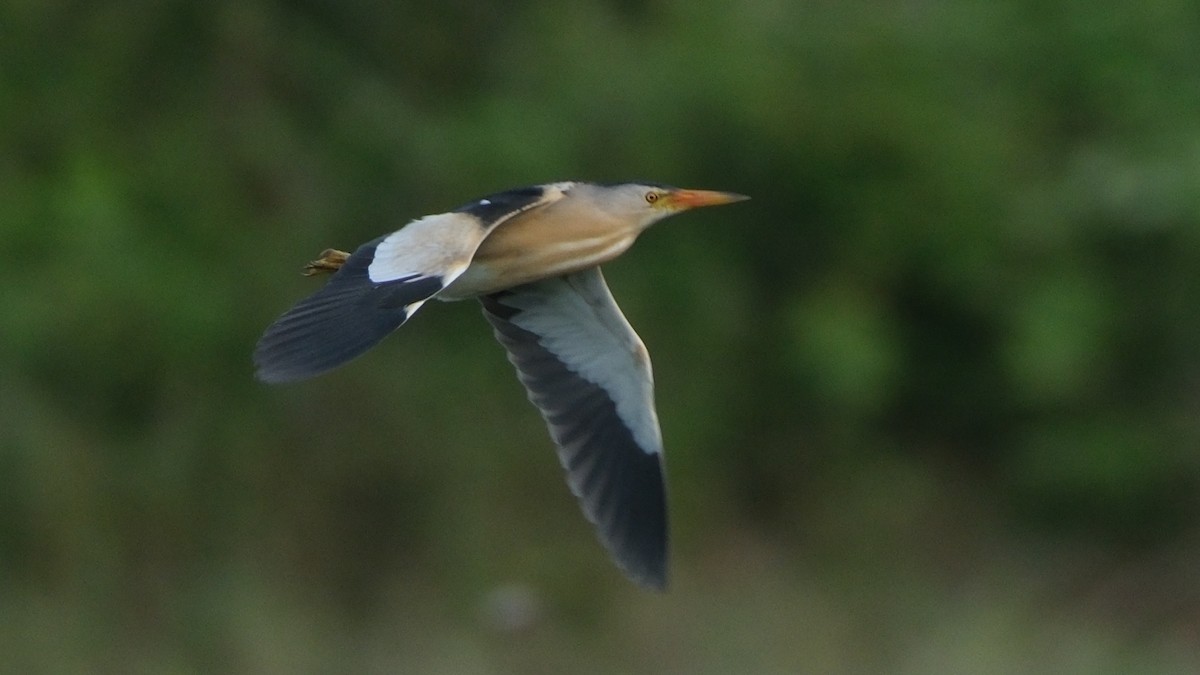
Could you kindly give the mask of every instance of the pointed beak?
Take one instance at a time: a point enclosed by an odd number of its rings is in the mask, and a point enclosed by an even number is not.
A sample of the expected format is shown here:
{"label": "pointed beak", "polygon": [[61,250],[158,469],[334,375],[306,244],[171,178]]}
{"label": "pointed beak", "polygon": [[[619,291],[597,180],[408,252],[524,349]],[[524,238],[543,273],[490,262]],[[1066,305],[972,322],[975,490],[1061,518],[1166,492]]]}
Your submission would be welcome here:
{"label": "pointed beak", "polygon": [[748,200],[748,196],[735,193],[705,190],[679,189],[670,193],[667,200],[671,206],[682,210],[695,208],[728,204]]}

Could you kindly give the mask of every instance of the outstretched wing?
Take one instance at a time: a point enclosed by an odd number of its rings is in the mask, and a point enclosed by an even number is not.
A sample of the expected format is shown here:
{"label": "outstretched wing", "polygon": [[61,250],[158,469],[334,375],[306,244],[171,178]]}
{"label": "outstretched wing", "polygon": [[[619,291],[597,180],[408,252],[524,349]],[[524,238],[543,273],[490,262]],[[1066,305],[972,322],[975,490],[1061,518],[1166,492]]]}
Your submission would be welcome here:
{"label": "outstretched wing", "polygon": [[651,365],[644,345],[617,306],[598,267],[566,276],[535,282],[481,298],[486,315],[533,402],[545,418],[573,493],[579,497],[585,516],[597,526],[599,537],[621,568],[636,582],[661,590],[667,584],[667,520],[661,436],[654,407]]}
{"label": "outstretched wing", "polygon": [[535,186],[492,195],[451,212],[423,217],[392,233],[360,246],[320,290],[297,304],[266,329],[254,353],[258,379],[268,382],[285,382],[313,377],[343,364],[362,354],[404,323],[427,300],[437,294],[466,270],[481,242],[496,227],[515,215],[562,197],[562,190],[555,186]]}

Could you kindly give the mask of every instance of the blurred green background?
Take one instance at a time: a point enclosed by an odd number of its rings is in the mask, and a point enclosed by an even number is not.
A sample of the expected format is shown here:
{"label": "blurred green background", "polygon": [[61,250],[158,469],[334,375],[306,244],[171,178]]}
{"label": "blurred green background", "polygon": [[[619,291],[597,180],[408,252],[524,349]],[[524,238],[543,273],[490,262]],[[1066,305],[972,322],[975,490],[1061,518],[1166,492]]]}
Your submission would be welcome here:
{"label": "blurred green background", "polygon": [[[0,13],[0,653],[13,673],[418,673],[1185,673],[1200,670],[1200,17],[1195,2],[658,0],[348,2],[8,0]],[[607,270],[611,287],[654,355],[671,490],[674,560],[669,594],[642,593],[613,569],[566,488],[545,431],[474,303],[434,304],[368,356],[320,380],[272,389],[253,380],[250,353],[264,326],[321,282],[297,274],[323,247],[350,248],[415,218],[505,188],[560,179],[645,180],[750,193],[754,201],[663,222]]]}

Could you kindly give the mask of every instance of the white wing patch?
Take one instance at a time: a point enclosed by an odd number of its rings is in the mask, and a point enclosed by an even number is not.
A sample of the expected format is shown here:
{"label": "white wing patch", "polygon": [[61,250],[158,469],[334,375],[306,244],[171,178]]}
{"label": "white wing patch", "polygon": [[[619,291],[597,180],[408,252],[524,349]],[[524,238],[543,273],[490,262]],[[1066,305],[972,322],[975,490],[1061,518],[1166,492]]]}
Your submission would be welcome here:
{"label": "white wing patch", "polygon": [[428,216],[415,220],[388,236],[377,245],[373,259],[367,270],[370,281],[377,283],[421,277],[442,277],[447,282],[464,271],[488,231],[477,218],[465,213],[451,212]]}

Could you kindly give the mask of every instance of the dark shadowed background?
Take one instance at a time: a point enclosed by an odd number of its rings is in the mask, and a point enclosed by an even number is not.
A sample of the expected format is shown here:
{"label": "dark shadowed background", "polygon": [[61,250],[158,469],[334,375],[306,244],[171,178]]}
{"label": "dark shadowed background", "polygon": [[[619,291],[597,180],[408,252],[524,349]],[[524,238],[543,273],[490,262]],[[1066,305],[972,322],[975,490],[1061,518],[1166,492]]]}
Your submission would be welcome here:
{"label": "dark shadowed background", "polygon": [[[11,0],[0,9],[0,651],[13,673],[413,673],[1186,673],[1200,667],[1200,11],[1186,0],[913,2],[722,0],[332,2]],[[298,270],[325,247],[349,248],[419,217],[507,187],[564,179],[644,180],[749,193],[754,201],[665,221],[607,269],[610,285],[654,356],[673,515],[673,587],[663,596],[637,590],[612,567],[566,488],[546,433],[474,303],[433,304],[369,356],[314,382],[271,388],[253,380],[250,353],[263,327],[319,283]]]}

